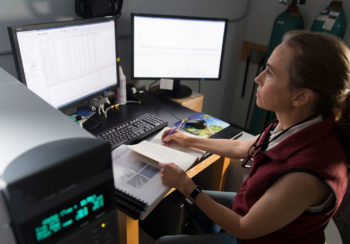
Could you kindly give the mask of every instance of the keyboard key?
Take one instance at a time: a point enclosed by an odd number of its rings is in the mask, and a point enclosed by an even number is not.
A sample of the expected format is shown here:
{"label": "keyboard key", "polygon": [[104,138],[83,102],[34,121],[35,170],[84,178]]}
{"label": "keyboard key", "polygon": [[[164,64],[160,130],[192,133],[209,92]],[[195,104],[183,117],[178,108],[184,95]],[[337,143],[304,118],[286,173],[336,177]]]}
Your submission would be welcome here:
{"label": "keyboard key", "polygon": [[167,122],[162,120],[154,115],[153,115],[147,113],[142,115],[135,119],[130,120],[116,126],[105,131],[97,136],[97,138],[100,138],[108,142],[112,145],[112,148],[115,148],[123,144],[130,144],[142,140],[149,135],[167,126]]}

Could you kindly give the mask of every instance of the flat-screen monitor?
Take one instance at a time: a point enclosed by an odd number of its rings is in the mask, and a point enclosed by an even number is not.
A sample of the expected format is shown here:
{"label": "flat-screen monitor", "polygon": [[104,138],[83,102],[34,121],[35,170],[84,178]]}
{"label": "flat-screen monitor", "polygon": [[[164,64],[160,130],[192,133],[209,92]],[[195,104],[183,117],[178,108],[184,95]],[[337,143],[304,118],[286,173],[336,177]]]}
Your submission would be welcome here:
{"label": "flat-screen monitor", "polygon": [[66,108],[81,101],[104,91],[109,88],[116,86],[118,80],[117,63],[116,30],[115,19],[111,18],[98,18],[81,20],[65,21],[42,24],[10,27],[8,29],[19,80],[24,83],[27,87],[54,107],[60,109]]}
{"label": "flat-screen monitor", "polygon": [[180,80],[220,80],[221,74],[225,38],[228,20],[224,19],[193,17],[140,14],[131,13],[132,25],[132,52],[132,75],[134,79],[170,79],[174,80],[174,87],[172,91],[160,90],[163,95],[170,97],[185,97],[191,94],[190,88],[180,85]]}

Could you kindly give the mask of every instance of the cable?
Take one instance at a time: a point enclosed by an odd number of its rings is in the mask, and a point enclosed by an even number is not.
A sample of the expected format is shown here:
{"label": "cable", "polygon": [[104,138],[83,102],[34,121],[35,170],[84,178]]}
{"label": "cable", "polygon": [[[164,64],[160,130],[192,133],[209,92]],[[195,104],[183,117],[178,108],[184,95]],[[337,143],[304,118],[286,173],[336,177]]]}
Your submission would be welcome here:
{"label": "cable", "polygon": [[[254,81],[250,97],[248,108],[248,113],[247,111],[246,117],[244,129],[246,130],[248,129],[248,125],[249,119],[251,115],[253,102],[255,96],[254,95],[256,92],[257,85]],[[258,67],[257,68],[256,75],[257,77],[260,73],[262,68],[264,68],[264,66],[265,58],[262,58],[259,63]]]}
{"label": "cable", "polygon": [[13,50],[0,50],[0,56],[5,56],[14,54],[12,52],[12,51]]}
{"label": "cable", "polygon": [[182,120],[182,118],[179,118],[173,113],[169,110],[167,109],[157,109],[156,111],[158,112],[156,112],[159,117],[158,113],[159,115],[159,111],[162,111],[163,110],[167,112],[172,115],[172,116],[178,120]]}
{"label": "cable", "polygon": [[199,78],[198,83],[198,92],[201,93],[201,80]]}
{"label": "cable", "polygon": [[[108,115],[107,116],[108,111],[112,109],[119,110],[119,106],[121,106],[121,104],[114,104],[110,106],[105,110],[104,109],[103,113],[105,117],[106,119]],[[130,101],[126,101],[126,103],[122,105],[133,103],[139,104],[143,104],[142,103],[141,101],[136,101],[128,100]]]}
{"label": "cable", "polygon": [[128,100],[127,99],[126,104],[134,103],[138,104],[142,104],[142,101],[141,101]]}
{"label": "cable", "polygon": [[120,105],[121,104],[115,104],[110,106],[104,111],[104,115],[106,119],[107,118],[107,114],[109,110],[113,109],[118,110]]}
{"label": "cable", "polygon": [[[242,88],[241,95],[241,99],[243,99],[245,95],[245,93],[247,81],[248,74],[250,61],[251,57],[251,53],[249,53],[248,57],[247,57],[245,70],[243,83]],[[259,70],[259,67],[258,68]]]}

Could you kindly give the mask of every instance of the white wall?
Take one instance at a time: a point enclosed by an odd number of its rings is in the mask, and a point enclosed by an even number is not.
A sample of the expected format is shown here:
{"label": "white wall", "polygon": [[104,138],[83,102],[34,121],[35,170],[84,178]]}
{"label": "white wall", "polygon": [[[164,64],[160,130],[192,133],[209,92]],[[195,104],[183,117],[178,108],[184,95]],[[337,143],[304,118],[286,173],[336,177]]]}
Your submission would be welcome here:
{"label": "white wall", "polygon": [[[279,0],[251,0],[248,11],[245,37],[243,38],[247,41],[256,43],[267,46],[269,42],[270,36],[275,18],[285,10],[287,6],[279,3]],[[249,74],[247,82],[248,83],[245,98],[241,100],[240,95],[244,76],[245,66],[245,62],[240,62],[238,74],[235,78],[236,84],[236,88],[233,92],[232,98],[230,102],[232,106],[231,114],[228,116],[230,121],[243,127],[244,125],[249,102],[249,98],[254,81],[254,79],[257,67],[256,65],[251,64],[249,68]],[[306,5],[299,5],[299,10],[304,20],[304,29],[309,30],[312,25],[313,21],[324,8],[330,4],[331,0],[306,0]],[[345,43],[350,47],[350,1],[347,0],[342,2],[348,22],[347,28],[344,39]]]}
{"label": "white wall", "polygon": [[74,8],[74,1],[72,0],[0,0],[0,66],[13,75],[16,76],[16,72],[11,52],[11,48],[7,31],[7,26],[47,22],[57,20],[69,19],[75,17]]}

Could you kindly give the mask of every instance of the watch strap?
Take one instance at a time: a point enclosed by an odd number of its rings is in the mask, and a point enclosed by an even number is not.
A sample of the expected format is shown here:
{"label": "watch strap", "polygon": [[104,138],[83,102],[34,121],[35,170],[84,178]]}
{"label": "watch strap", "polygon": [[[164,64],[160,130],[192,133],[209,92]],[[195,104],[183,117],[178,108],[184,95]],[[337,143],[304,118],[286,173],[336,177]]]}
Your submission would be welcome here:
{"label": "watch strap", "polygon": [[196,186],[190,195],[186,197],[187,202],[188,202],[193,205],[195,204],[196,197],[198,196],[201,191],[202,193],[202,188],[198,185],[196,185]]}

